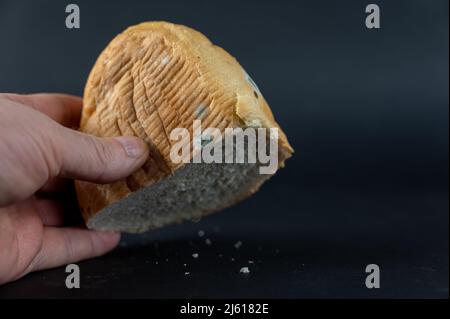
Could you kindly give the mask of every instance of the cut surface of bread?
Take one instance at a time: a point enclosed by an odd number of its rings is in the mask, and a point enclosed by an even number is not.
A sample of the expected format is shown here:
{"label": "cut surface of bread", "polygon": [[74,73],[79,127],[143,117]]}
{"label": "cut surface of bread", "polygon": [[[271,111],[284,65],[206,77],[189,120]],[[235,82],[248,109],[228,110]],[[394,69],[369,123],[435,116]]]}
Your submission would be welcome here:
{"label": "cut surface of bread", "polygon": [[129,28],[115,38],[100,55],[89,76],[85,89],[80,131],[103,137],[126,135],[138,136],[148,144],[150,151],[149,158],[141,168],[124,180],[103,185],[80,181],[75,182],[80,209],[89,228],[130,232],[141,232],[189,219],[197,219],[205,215],[229,206],[253,194],[270,175],[259,174],[260,163],[182,163],[172,161],[170,155],[174,142],[170,137],[173,130],[177,128],[185,129],[193,136],[193,122],[200,119],[202,128],[218,128],[222,133],[227,128],[278,128],[278,163],[280,167],[293,152],[285,135],[275,121],[270,109],[258,88],[237,61],[222,49],[214,45],[202,34],[190,28],[165,22],[146,22]]}

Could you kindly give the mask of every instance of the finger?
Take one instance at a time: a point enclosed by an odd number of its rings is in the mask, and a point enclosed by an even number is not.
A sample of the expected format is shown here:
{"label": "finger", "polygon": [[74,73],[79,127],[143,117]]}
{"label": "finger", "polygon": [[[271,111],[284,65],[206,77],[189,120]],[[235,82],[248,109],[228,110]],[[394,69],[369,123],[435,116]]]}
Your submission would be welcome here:
{"label": "finger", "polygon": [[34,203],[36,211],[41,219],[44,226],[63,226],[65,218],[64,217],[64,205],[56,201],[47,199],[36,199]]}
{"label": "finger", "polygon": [[148,147],[142,140],[136,137],[125,136],[110,138],[100,138],[64,128],[62,132],[53,137],[54,141],[53,145],[55,152],[59,154],[60,176],[100,183],[105,183],[115,181],[124,178],[132,173],[142,166],[148,157]]}
{"label": "finger", "polygon": [[[75,188],[72,180],[54,178],[53,181],[55,187],[58,185],[63,185],[63,188],[59,188],[51,192],[46,192],[39,190],[34,196],[35,200],[44,205],[48,202],[50,206],[49,208],[45,207],[40,210],[44,212],[40,215],[44,225],[51,226],[65,226],[84,225],[84,221],[79,210]],[[49,211],[52,213],[57,212],[56,217],[52,214],[48,215]],[[60,180],[65,182],[60,184]],[[46,220],[50,218],[50,222]]]}
{"label": "finger", "polygon": [[0,96],[15,102],[26,105],[43,113],[64,126],[73,128],[78,127],[80,119],[82,107],[82,99],[79,97],[64,94],[50,93],[44,93],[24,95],[5,93]]}
{"label": "finger", "polygon": [[96,257],[104,254],[116,247],[120,239],[120,234],[116,233],[95,231],[78,228],[63,228],[45,227],[44,232],[42,246],[40,251],[33,262],[31,271],[39,270],[56,267],[80,261],[86,259]]}

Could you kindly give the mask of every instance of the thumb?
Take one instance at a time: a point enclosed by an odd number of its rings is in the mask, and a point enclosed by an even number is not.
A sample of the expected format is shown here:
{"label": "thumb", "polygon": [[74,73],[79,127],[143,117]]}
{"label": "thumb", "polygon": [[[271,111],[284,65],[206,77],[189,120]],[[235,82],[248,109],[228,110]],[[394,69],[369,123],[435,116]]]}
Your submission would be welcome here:
{"label": "thumb", "polygon": [[59,176],[100,183],[108,183],[128,176],[142,166],[148,157],[148,147],[142,140],[136,137],[128,136],[101,138],[75,131],[61,126],[62,134],[58,134],[54,139],[53,146],[59,160]]}

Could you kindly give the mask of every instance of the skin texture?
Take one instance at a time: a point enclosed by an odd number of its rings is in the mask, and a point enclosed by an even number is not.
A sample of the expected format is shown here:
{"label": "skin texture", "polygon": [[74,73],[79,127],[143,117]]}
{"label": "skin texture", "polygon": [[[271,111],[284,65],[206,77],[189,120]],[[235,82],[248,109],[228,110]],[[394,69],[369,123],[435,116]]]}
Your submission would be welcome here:
{"label": "skin texture", "polygon": [[119,240],[121,234],[88,230],[83,226],[75,226],[80,219],[73,188],[73,178],[99,183],[108,183],[124,178],[138,169],[145,161],[148,156],[148,148],[143,141],[135,137],[99,138],[75,131],[79,122],[82,105],[81,98],[60,94],[36,94],[30,95],[0,94],[0,284],[15,280],[30,272],[59,266],[102,255],[115,247]]}

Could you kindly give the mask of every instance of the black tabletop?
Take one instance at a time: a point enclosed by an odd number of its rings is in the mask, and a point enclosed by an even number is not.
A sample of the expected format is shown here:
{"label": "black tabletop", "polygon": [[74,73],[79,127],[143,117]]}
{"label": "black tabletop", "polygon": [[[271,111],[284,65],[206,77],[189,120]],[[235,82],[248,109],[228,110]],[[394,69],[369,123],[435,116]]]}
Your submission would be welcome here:
{"label": "black tabletop", "polygon": [[[104,257],[78,263],[81,275],[80,289],[67,289],[65,285],[65,267],[32,274],[0,288],[0,298],[37,297],[198,298],[245,298],[350,297],[448,297],[448,194],[437,191],[398,193],[383,190],[363,192],[349,190],[286,188],[278,185],[275,189],[265,186],[256,196],[237,206],[197,222],[190,222],[141,235],[124,236],[119,248]],[[380,289],[368,289],[365,284],[366,274],[365,269],[368,264],[377,264],[380,268]],[[246,266],[251,273],[244,274],[239,271]]]}

